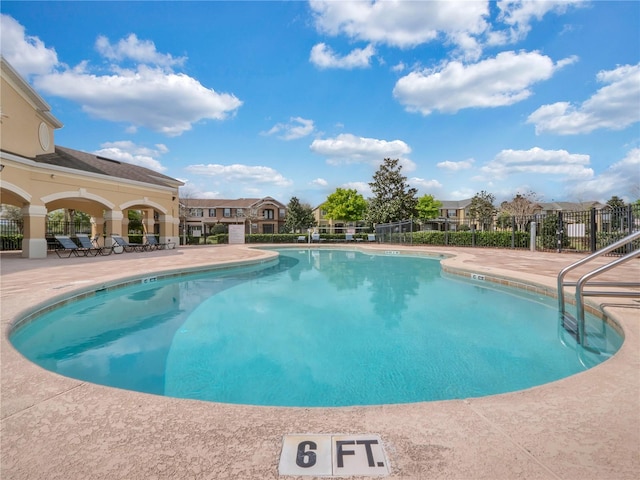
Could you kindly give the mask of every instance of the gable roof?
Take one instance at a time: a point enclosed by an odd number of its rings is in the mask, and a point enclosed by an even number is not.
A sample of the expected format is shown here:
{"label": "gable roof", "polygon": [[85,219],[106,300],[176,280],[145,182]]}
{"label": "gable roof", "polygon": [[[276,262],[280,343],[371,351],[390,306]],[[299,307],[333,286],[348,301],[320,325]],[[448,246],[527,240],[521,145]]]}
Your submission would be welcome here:
{"label": "gable roof", "polygon": [[271,203],[281,208],[285,208],[285,205],[271,197],[266,197],[262,198],[250,198],[228,199],[197,199],[193,198],[187,199],[181,199],[181,203],[185,204],[190,208],[246,208],[257,207],[262,205]]}
{"label": "gable roof", "polygon": [[470,197],[469,199],[457,200],[452,201],[446,200],[440,200],[442,206],[438,208],[441,210],[448,210],[452,209],[459,210],[463,209],[467,207],[471,204],[472,200]]}
{"label": "gable roof", "polygon": [[12,66],[4,57],[3,55],[0,55],[0,69],[3,75],[14,83],[14,88],[17,88],[17,92],[27,99],[33,106],[35,110],[53,126],[53,128],[60,128],[64,125],[55,117],[50,112],[51,108],[47,103]]}
{"label": "gable roof", "polygon": [[180,181],[147,168],[111,159],[64,147],[55,146],[55,152],[36,156],[33,160],[37,163],[57,166],[90,173],[155,185],[175,188],[184,184]]}

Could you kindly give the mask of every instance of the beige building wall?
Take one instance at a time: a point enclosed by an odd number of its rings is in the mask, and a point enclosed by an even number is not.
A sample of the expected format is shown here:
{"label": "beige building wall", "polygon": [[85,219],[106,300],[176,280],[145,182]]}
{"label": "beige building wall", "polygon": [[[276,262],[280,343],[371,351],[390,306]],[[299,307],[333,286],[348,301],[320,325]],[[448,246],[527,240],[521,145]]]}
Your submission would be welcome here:
{"label": "beige building wall", "polygon": [[47,256],[46,223],[46,213],[62,208],[78,210],[91,215],[95,234],[102,236],[104,242],[110,245],[112,234],[127,236],[127,210],[141,210],[146,212],[146,223],[149,233],[153,233],[155,215],[159,226],[159,239],[161,243],[173,242],[178,245],[179,206],[178,191],[181,182],[165,177],[163,185],[148,183],[55,165],[37,162],[37,156],[55,152],[54,130],[63,126],[49,111],[49,107],[29,85],[2,59],[0,103],[1,118],[0,131],[0,203],[16,206],[22,209],[24,224],[23,257],[32,258],[43,258]]}

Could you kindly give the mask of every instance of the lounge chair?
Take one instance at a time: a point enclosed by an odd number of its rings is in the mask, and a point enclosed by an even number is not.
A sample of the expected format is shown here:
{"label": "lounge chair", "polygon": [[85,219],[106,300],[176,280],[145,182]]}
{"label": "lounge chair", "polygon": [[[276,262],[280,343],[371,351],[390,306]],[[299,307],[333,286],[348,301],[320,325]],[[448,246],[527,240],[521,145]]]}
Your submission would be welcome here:
{"label": "lounge chair", "polygon": [[[118,254],[124,252],[142,252],[148,249],[145,244],[133,244],[128,242],[120,236],[116,235],[111,235],[114,244],[112,248],[114,253]],[[118,248],[122,246],[122,249]]]}
{"label": "lounge chair", "polygon": [[346,235],[345,233],[345,241],[350,242],[354,241],[354,237],[353,234],[351,234],[347,233]]}
{"label": "lounge chair", "polygon": [[319,233],[312,233],[311,237],[311,241],[313,242],[317,242],[319,243],[323,241],[322,237],[321,239]]}
{"label": "lounge chair", "polygon": [[95,256],[99,254],[102,255],[110,255],[112,252],[112,247],[102,247],[98,245],[97,240],[98,236],[94,237],[94,239],[89,239],[88,235],[76,235],[81,247],[87,249],[87,255],[91,255]]}
{"label": "lounge chair", "polygon": [[85,235],[75,235],[79,243],[81,248],[86,252],[85,255],[90,256],[88,255],[95,256],[99,253],[100,249],[96,247],[92,244],[90,239]]}
{"label": "lounge chair", "polygon": [[[76,256],[87,256],[88,252],[86,248],[79,247],[70,237],[61,235],[55,235],[55,239],[62,248],[56,248],[55,253],[61,258],[69,258],[72,254]],[[60,252],[68,253],[68,255],[64,255]]]}
{"label": "lounge chair", "polygon": [[148,249],[152,250],[161,249],[171,249],[175,248],[175,242],[168,242],[160,243],[157,238],[153,235],[149,235],[147,238],[147,245]]}
{"label": "lounge chair", "polygon": [[307,241],[307,237],[305,236],[298,236],[297,238],[297,242],[300,243],[305,243]]}
{"label": "lounge chair", "polygon": [[374,234],[368,234],[368,241],[371,242],[376,242],[376,235]]}

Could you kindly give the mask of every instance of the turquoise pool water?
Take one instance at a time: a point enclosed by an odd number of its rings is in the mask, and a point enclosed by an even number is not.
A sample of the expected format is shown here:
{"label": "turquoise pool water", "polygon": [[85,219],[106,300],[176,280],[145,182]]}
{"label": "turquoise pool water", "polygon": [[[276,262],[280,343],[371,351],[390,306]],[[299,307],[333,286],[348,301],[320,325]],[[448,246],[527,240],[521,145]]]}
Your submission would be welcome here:
{"label": "turquoise pool water", "polygon": [[244,404],[292,406],[335,406],[403,403],[484,396],[529,388],[583,371],[585,355],[592,366],[620,348],[621,336],[597,319],[589,319],[588,329],[606,355],[586,353],[568,336],[559,333],[557,308],[544,298],[525,297],[489,288],[485,285],[443,277],[438,259],[327,249],[281,249],[278,263],[165,279],[146,279],[142,283],[100,293],[51,311],[17,329],[9,338],[16,348],[29,359],[47,369],[74,378],[115,387],[175,397]]}

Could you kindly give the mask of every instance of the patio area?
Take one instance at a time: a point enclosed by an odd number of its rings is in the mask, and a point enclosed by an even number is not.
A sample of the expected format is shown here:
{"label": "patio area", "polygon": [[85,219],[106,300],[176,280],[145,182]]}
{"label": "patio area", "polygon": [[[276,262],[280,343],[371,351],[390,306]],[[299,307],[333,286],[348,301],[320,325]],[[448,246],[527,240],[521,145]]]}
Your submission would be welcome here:
{"label": "patio area", "polygon": [[[204,268],[216,264],[234,265],[269,258],[275,253],[242,245],[215,245],[106,256],[59,258],[54,254],[39,260],[22,259],[19,252],[3,252],[0,257],[0,296],[3,333],[1,343],[1,441],[0,478],[16,480],[51,479],[258,479],[295,478],[278,476],[278,464],[285,434],[376,434],[382,439],[390,467],[389,479],[423,480],[432,479],[540,479],[613,480],[636,479],[640,468],[640,302],[629,298],[588,298],[588,302],[600,308],[624,329],[625,341],[619,352],[607,361],[583,373],[528,390],[481,398],[397,405],[332,408],[290,408],[235,405],[169,398],[100,386],[50,373],[24,359],[7,340],[12,323],[44,304],[82,290],[88,291],[129,279],[164,272]],[[404,247],[366,244],[334,247],[429,252],[451,256],[442,262],[447,271],[473,273],[530,285],[543,292],[555,292],[557,272],[582,257],[570,254],[472,248]],[[637,282],[640,277],[640,261],[634,261],[597,278]],[[570,280],[607,261],[606,257],[569,275]],[[335,248],[323,245],[290,245],[295,248]]]}

